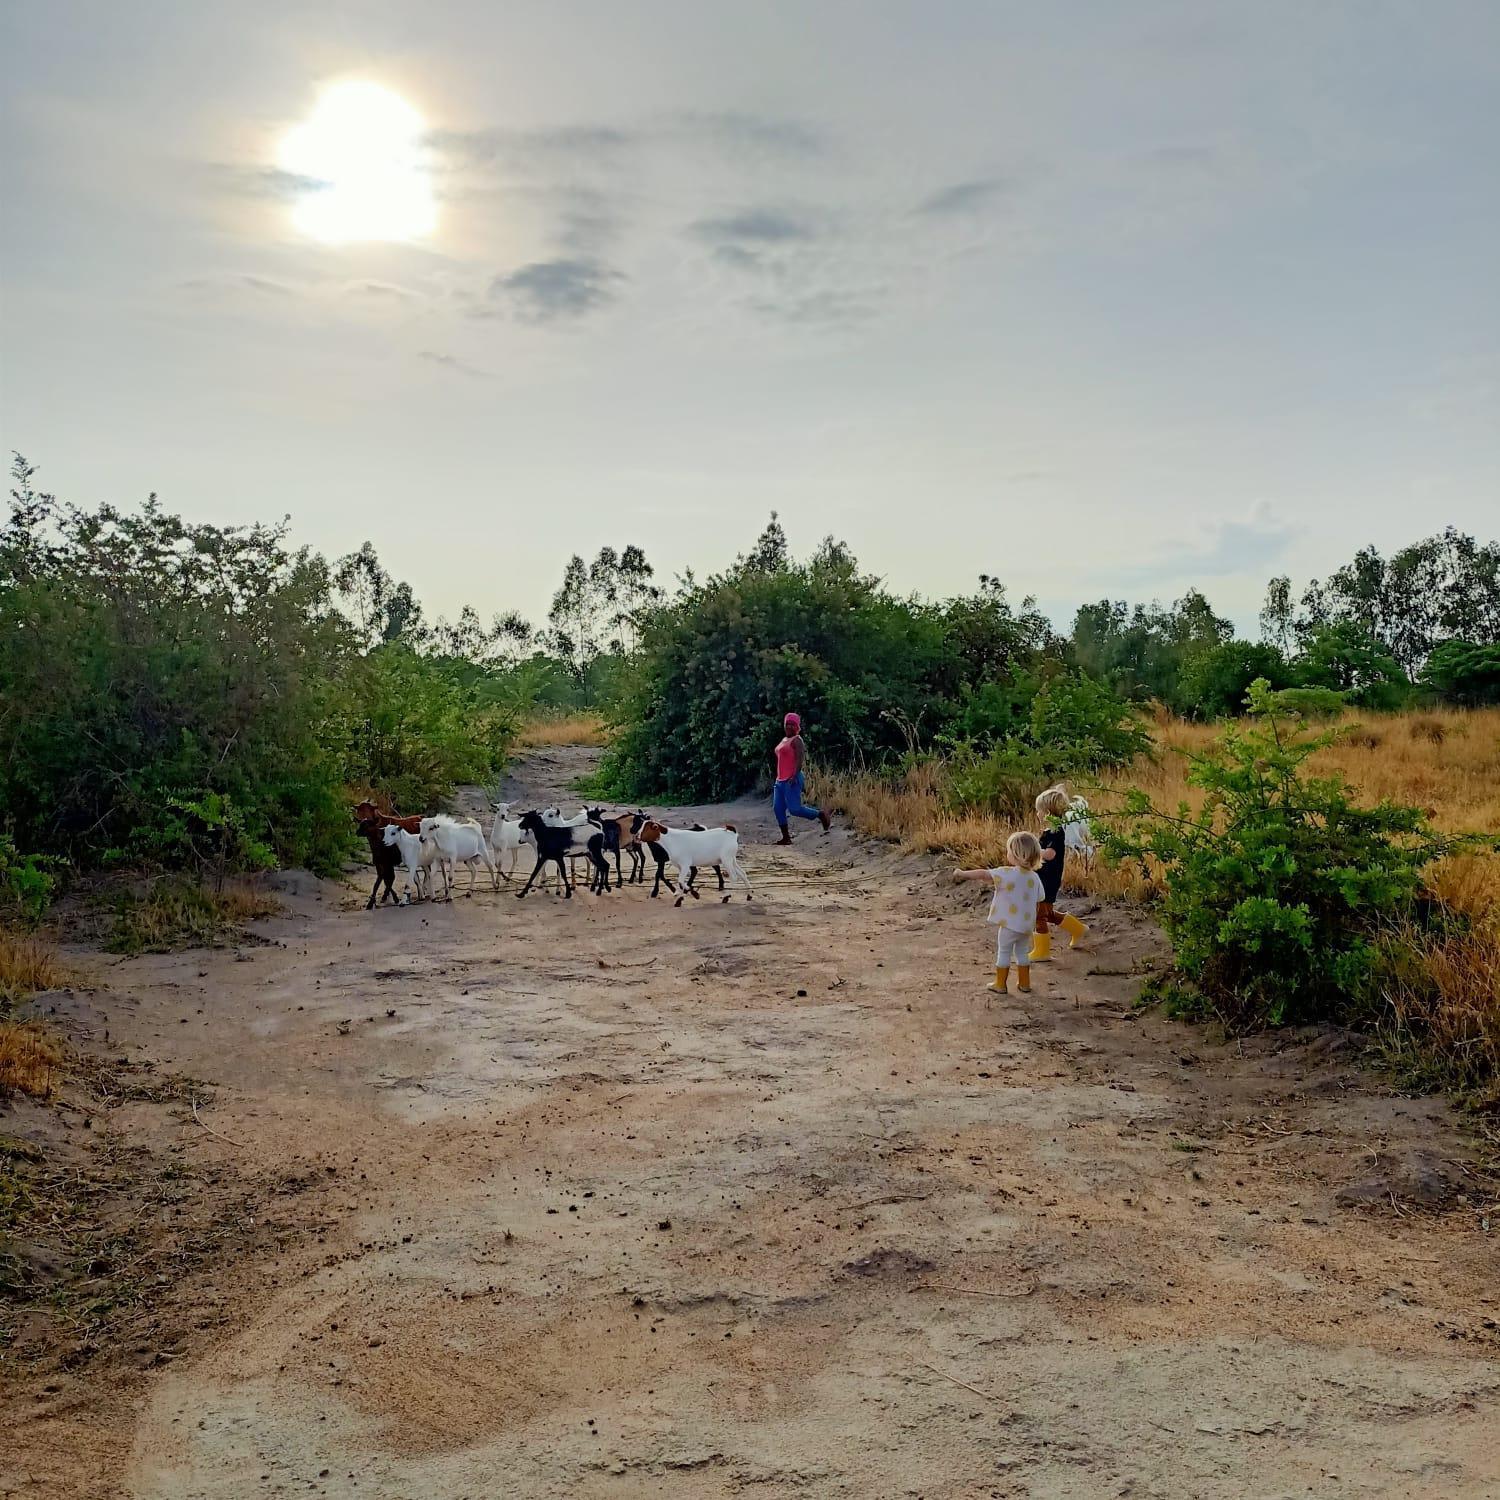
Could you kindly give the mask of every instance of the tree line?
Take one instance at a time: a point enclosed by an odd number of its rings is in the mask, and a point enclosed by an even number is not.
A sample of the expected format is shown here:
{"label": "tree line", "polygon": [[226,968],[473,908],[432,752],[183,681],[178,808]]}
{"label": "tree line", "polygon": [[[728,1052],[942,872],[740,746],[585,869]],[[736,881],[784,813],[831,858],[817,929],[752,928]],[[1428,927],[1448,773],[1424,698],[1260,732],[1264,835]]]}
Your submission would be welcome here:
{"label": "tree line", "polygon": [[497,775],[520,719],[539,709],[600,708],[618,728],[599,788],[632,798],[715,797],[740,793],[764,774],[766,748],[789,704],[809,717],[823,764],[872,764],[916,750],[941,749],[982,786],[1130,759],[1146,742],[1134,705],[1155,698],[1179,713],[1210,717],[1238,712],[1254,679],[1317,704],[1393,707],[1419,693],[1462,704],[1500,700],[1500,549],[1450,530],[1384,559],[1371,548],[1294,599],[1288,579],[1271,581],[1259,641],[1239,640],[1197,590],[1168,606],[1103,600],[1081,607],[1067,635],[988,575],[969,593],[938,601],[894,593],[832,537],[804,562],[794,558],[775,514],[751,547],[723,571],[664,588],[638,545],[569,559],[543,626],[512,612],[429,620],[410,585],[390,575],[369,543],[335,561],[290,543],[286,523],[229,528],[189,523],[151,498],[136,511],[70,505],[39,489],[34,468],[17,457],[8,519],[0,532],[0,830],[14,848],[65,858],[79,865],[335,866],[348,851],[348,791],[374,791],[405,807],[430,806],[456,784]]}

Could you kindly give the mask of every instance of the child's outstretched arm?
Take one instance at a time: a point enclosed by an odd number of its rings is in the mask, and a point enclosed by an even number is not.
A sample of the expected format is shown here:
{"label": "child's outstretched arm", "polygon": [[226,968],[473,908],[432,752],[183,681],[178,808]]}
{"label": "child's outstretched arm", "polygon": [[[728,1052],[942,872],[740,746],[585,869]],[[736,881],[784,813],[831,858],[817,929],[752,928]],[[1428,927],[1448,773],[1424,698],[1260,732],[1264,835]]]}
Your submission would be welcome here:
{"label": "child's outstretched arm", "polygon": [[989,880],[993,878],[990,869],[957,869],[953,871],[952,878],[955,882],[982,880]]}

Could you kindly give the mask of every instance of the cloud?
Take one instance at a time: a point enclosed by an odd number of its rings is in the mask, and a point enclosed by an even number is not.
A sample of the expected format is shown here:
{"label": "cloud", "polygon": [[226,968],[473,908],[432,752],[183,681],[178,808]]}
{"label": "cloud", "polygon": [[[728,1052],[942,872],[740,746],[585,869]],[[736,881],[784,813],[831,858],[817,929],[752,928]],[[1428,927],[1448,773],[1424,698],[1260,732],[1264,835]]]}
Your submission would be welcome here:
{"label": "cloud", "polygon": [[1111,567],[1110,576],[1114,583],[1126,587],[1177,580],[1190,584],[1202,578],[1221,578],[1240,575],[1264,576],[1265,569],[1283,556],[1300,529],[1280,520],[1264,501],[1255,505],[1247,519],[1223,521],[1209,525],[1199,546],[1174,549],[1149,562],[1133,566]]}
{"label": "cloud", "polygon": [[736,111],[708,112],[689,111],[670,116],[669,130],[730,152],[791,157],[819,156],[826,150],[827,140],[821,131],[800,121]]}
{"label": "cloud", "polygon": [[610,303],[615,297],[614,285],[624,279],[621,274],[591,258],[560,258],[530,263],[513,272],[496,276],[489,286],[490,301],[512,305],[524,322],[543,323],[579,318]]}
{"label": "cloud", "polygon": [[281,202],[297,202],[308,194],[327,190],[332,186],[326,180],[273,167],[250,166],[211,162],[209,171],[223,189],[237,196]]}
{"label": "cloud", "polygon": [[918,204],[916,210],[918,214],[941,217],[969,212],[985,207],[1008,189],[1009,185],[1004,179],[990,178],[957,182],[935,192]]}
{"label": "cloud", "polygon": [[418,299],[419,294],[411,289],[398,284],[368,279],[351,283],[344,288],[347,295],[380,300],[407,301]]}
{"label": "cloud", "polygon": [[523,130],[499,127],[470,130],[441,130],[428,133],[427,146],[452,165],[478,167],[499,164],[525,168],[569,160],[607,160],[636,143],[637,135],[630,130],[599,124],[568,124],[558,126]]}
{"label": "cloud", "polygon": [[290,298],[299,295],[298,289],[284,282],[257,274],[235,272],[222,275],[194,278],[180,283],[181,289],[193,292],[226,292],[247,291],[261,295]]}
{"label": "cloud", "polygon": [[448,371],[465,377],[486,379],[491,378],[490,373],[452,355],[428,350],[418,351],[418,358],[438,366]]}
{"label": "cloud", "polygon": [[744,210],[728,216],[698,220],[691,228],[697,236],[711,242],[747,242],[771,244],[810,240],[814,237],[810,226],[790,215],[769,209],[760,208]]}

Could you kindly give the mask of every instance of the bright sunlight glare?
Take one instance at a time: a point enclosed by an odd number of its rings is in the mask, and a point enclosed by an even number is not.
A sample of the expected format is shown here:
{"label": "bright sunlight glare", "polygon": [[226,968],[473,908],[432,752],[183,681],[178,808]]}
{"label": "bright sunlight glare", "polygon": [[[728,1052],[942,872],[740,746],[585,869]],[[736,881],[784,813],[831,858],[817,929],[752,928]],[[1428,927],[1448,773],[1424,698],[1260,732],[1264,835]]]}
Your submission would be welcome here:
{"label": "bright sunlight glare", "polygon": [[333,84],[322,93],[311,116],[284,136],[279,156],[280,168],[306,181],[292,214],[294,224],[308,235],[328,243],[379,240],[407,240],[429,235],[436,223],[436,207],[423,149],[424,122],[420,114],[396,93],[374,82],[350,80]]}

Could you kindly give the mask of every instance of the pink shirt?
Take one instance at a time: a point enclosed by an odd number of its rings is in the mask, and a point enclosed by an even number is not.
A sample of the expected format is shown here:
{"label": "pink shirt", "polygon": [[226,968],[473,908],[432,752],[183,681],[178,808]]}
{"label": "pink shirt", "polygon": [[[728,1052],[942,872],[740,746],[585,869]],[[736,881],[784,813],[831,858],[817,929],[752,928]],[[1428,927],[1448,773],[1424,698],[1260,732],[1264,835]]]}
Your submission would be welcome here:
{"label": "pink shirt", "polygon": [[799,763],[800,736],[783,738],[775,748],[776,763],[776,780],[787,781],[797,774]]}

